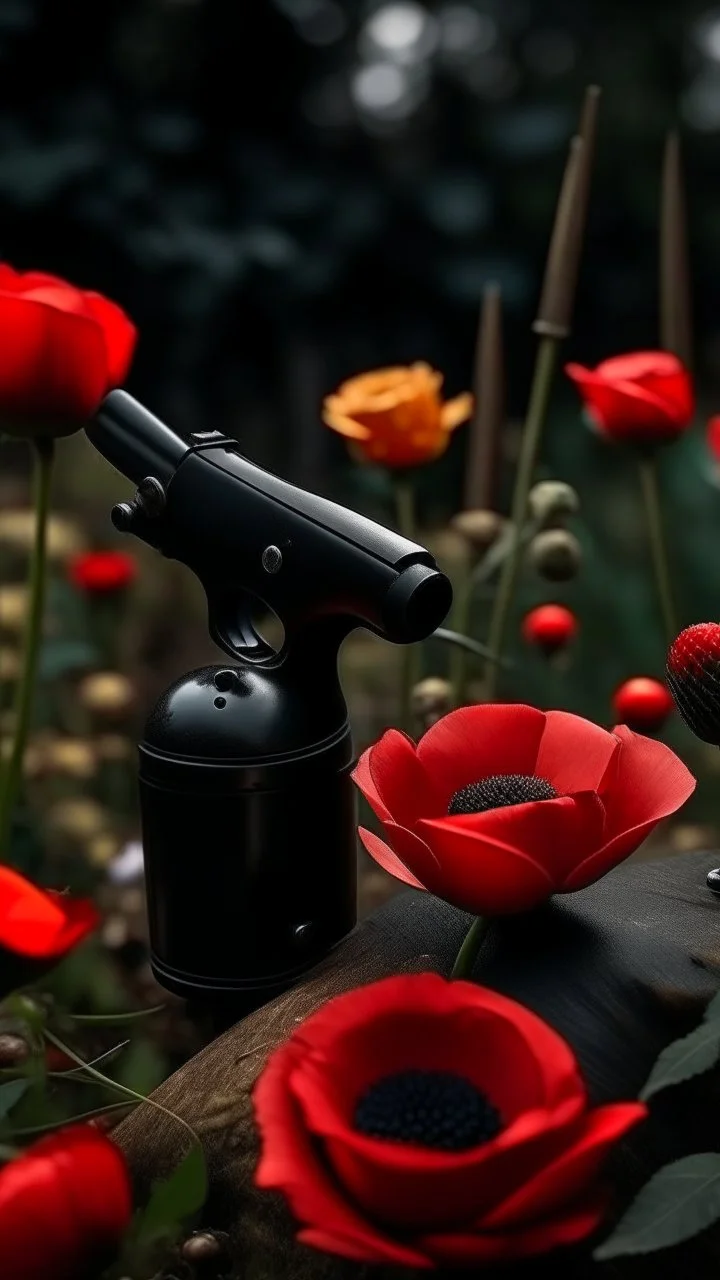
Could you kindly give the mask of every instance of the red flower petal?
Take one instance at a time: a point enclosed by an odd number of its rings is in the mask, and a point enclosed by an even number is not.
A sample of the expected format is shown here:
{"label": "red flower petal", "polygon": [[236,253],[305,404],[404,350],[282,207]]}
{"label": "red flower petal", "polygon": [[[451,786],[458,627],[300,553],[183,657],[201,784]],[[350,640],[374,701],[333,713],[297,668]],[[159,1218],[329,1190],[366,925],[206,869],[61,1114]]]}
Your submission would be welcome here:
{"label": "red flower petal", "polygon": [[596,790],[614,753],[619,749],[617,740],[612,734],[582,717],[562,711],[553,710],[546,713],[546,723],[538,752],[535,770],[538,776],[547,779],[560,794],[567,795],[577,791]]}
{"label": "red flower petal", "polygon": [[624,1103],[604,1106],[589,1112],[583,1119],[581,1130],[572,1146],[518,1189],[494,1211],[477,1222],[476,1226],[484,1231],[509,1230],[527,1220],[534,1221],[554,1212],[574,1199],[579,1187],[586,1187],[598,1178],[601,1167],[613,1146],[632,1128],[647,1117],[648,1109],[643,1103]]}
{"label": "red flower petal", "polygon": [[407,1266],[424,1266],[423,1256],[409,1247],[385,1237],[377,1227],[368,1223],[346,1199],[327,1172],[304,1125],[303,1119],[287,1083],[290,1072],[302,1057],[303,1047],[294,1036],[287,1042],[274,1052],[254,1088],[252,1096],[255,1118],[262,1140],[262,1147],[254,1178],[257,1187],[280,1190],[286,1198],[295,1217],[302,1223],[322,1223],[322,1232],[330,1234],[344,1244],[344,1256]]}
{"label": "red flower petal", "polygon": [[452,711],[430,727],[418,743],[417,755],[427,777],[431,779],[439,795],[441,812],[446,812],[451,797],[458,790],[483,777],[506,773],[534,774],[538,748],[545,725],[545,713],[523,704],[481,704]]}
{"label": "red flower petal", "polygon": [[673,354],[666,352],[639,352],[611,358],[599,364],[595,371],[608,381],[633,382],[651,391],[673,406],[678,421],[685,423],[691,418],[694,410],[694,398],[692,378],[682,362]]}
{"label": "red flower petal", "polygon": [[615,381],[610,383],[595,372],[578,365],[568,364],[565,371],[577,385],[583,397],[601,426],[608,434],[623,437],[651,438],[655,436],[671,437],[683,430],[687,423],[681,419],[673,401],[660,397],[656,392],[634,383]]}
{"label": "red flower petal", "polygon": [[0,344],[4,353],[0,368],[0,405],[5,416],[38,417],[85,420],[94,413],[105,393],[107,384],[107,361],[102,331],[95,321],[22,296],[9,294],[0,297]]}
{"label": "red flower petal", "polygon": [[372,748],[368,748],[361,754],[351,775],[353,780],[368,802],[377,816],[382,820],[390,819],[392,816],[380,796],[378,792],[370,771],[369,761]]}
{"label": "red flower petal", "polygon": [[523,1259],[584,1240],[600,1226],[607,1208],[608,1197],[602,1193],[552,1219],[504,1234],[500,1233],[490,1234],[451,1233],[418,1237],[416,1244],[423,1249],[436,1265],[449,1268],[475,1266]]}
{"label": "red flower petal", "polygon": [[94,905],[89,901],[46,892],[32,884],[11,868],[0,865],[0,945],[17,954],[36,959],[58,959],[65,954],[97,926],[99,918]]}
{"label": "red flower petal", "polygon": [[93,292],[84,292],[84,300],[87,308],[101,326],[104,334],[107,354],[107,387],[108,391],[121,385],[126,379],[132,360],[137,340],[137,329],[125,312],[117,304],[100,294]]}
{"label": "red flower petal", "polygon": [[382,869],[402,882],[416,889],[425,889],[425,885],[416,877],[385,842],[367,829],[359,827],[358,833],[363,844],[368,853]]}
{"label": "red flower petal", "polygon": [[408,737],[396,730],[390,729],[368,752],[368,766],[376,793],[394,821],[402,826],[411,826],[418,817],[438,812],[441,803],[432,779],[426,773],[419,759],[415,745]]}
{"label": "red flower petal", "polygon": [[519,912],[535,907],[557,891],[569,863],[573,864],[596,848],[602,837],[605,816],[602,804],[592,792],[580,797],[566,797],[491,810],[478,814],[420,821],[417,825],[441,865],[442,887],[434,887],[425,876],[424,881],[430,890],[461,908],[480,915],[493,915]]}
{"label": "red flower petal", "polygon": [[660,821],[677,811],[695,790],[696,781],[682,762],[669,747],[662,743],[635,733],[625,726],[618,726],[613,730],[622,747],[611,762],[600,786],[600,794],[607,810],[607,823],[603,844],[592,856],[581,862],[571,871],[562,887],[563,893],[578,890],[596,881],[636,849]]}
{"label": "red flower petal", "polygon": [[3,1275],[9,1280],[32,1280],[51,1275],[54,1280],[73,1280],[100,1259],[97,1252],[118,1243],[130,1220],[132,1210],[129,1178],[123,1154],[111,1140],[90,1126],[73,1126],[38,1142],[0,1171],[0,1235],[3,1241]]}

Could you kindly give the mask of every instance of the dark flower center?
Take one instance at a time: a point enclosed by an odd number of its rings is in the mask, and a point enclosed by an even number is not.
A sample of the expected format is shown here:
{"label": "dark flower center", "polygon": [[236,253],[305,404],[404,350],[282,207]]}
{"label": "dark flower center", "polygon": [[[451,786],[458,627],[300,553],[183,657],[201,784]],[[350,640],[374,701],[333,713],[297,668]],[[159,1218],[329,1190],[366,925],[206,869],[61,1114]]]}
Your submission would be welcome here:
{"label": "dark flower center", "polygon": [[466,815],[528,802],[555,799],[558,793],[546,779],[533,775],[509,774],[505,775],[501,774],[483,778],[469,784],[453,794],[448,807],[448,815]]}
{"label": "dark flower center", "polygon": [[357,1130],[368,1135],[392,1141],[412,1143],[441,1150],[460,1151],[493,1139],[501,1128],[500,1116],[488,1099],[467,1078],[448,1071],[409,1069],[383,1078],[373,1084],[360,1099],[356,1107],[354,1123]]}

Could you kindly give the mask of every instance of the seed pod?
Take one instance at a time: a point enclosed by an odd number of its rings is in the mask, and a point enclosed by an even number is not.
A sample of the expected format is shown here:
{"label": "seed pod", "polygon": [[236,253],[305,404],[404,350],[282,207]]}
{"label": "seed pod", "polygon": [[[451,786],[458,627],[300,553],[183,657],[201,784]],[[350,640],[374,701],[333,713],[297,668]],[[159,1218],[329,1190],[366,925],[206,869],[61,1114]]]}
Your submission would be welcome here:
{"label": "seed pod", "polygon": [[72,798],[59,801],[48,812],[48,822],[51,829],[58,834],[72,840],[87,841],[92,839],[105,831],[107,823],[107,815],[104,809],[93,800],[86,798]]}
{"label": "seed pod", "polygon": [[547,526],[561,526],[567,518],[578,514],[580,507],[578,494],[570,485],[560,481],[541,481],[531,489],[528,500],[530,513],[532,517]]}
{"label": "seed pod", "polygon": [[23,1036],[7,1033],[0,1035],[0,1068],[5,1069],[18,1067],[26,1062],[30,1055],[30,1048]]}
{"label": "seed pod", "polygon": [[529,553],[531,564],[542,577],[553,582],[567,581],[576,575],[581,565],[582,553],[579,541],[572,533],[563,529],[550,529],[538,533],[530,544]]}
{"label": "seed pod", "polygon": [[449,710],[452,694],[452,690],[448,681],[439,677],[428,677],[414,686],[411,696],[411,704],[413,712],[419,719],[424,720],[429,716],[441,716]]}
{"label": "seed pod", "polygon": [[45,765],[49,773],[81,779],[89,779],[96,773],[97,765],[95,754],[89,742],[80,738],[59,738],[45,747]]}
{"label": "seed pod", "polygon": [[27,615],[29,599],[28,589],[25,585],[17,584],[0,588],[0,629],[9,634],[17,634],[23,631]]}
{"label": "seed pod", "polygon": [[120,672],[94,672],[82,680],[79,687],[79,699],[87,709],[101,716],[111,718],[125,714],[132,708],[135,698],[135,690],[131,681]]}
{"label": "seed pod", "polygon": [[505,518],[495,511],[482,509],[459,512],[450,521],[451,528],[461,536],[476,556],[482,556],[497,539],[507,524]]}

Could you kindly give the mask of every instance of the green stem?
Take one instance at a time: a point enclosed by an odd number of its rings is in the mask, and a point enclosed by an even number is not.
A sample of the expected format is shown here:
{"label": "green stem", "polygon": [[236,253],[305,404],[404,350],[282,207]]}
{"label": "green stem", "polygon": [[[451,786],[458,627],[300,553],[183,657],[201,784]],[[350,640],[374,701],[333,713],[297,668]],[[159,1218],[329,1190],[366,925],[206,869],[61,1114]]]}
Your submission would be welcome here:
{"label": "green stem", "polygon": [[136,1102],[147,1104],[174,1120],[184,1128],[190,1135],[194,1144],[200,1146],[200,1139],[192,1127],[180,1116],[156,1101],[106,1076],[80,1057],[66,1044],[46,1028],[43,1033],[45,1039],[63,1052],[80,1067],[84,1069],[85,1074],[104,1086],[113,1090]]}
{"label": "green stem", "polygon": [[[420,649],[418,644],[403,645],[400,690],[400,705],[399,714],[401,727],[411,734],[414,729],[412,713],[412,691],[419,678],[420,670]],[[398,472],[393,477],[393,484],[396,513],[396,520],[399,532],[410,541],[416,541],[416,519],[414,486],[412,480],[407,472]]]}
{"label": "green stem", "polygon": [[648,536],[665,636],[668,644],[674,640],[679,630],[674,605],[667,549],[663,526],[661,501],[656,453],[647,453],[640,454],[639,461],[640,479],[647,524]]}
{"label": "green stem", "polygon": [[555,337],[543,337],[539,343],[515,481],[511,513],[512,547],[502,566],[497,592],[494,600],[488,636],[488,646],[495,661],[488,664],[486,670],[486,692],[489,702],[494,698],[507,625],[522,561],[523,541],[521,533],[527,521],[529,495],[532,485],[545,420],[547,415],[559,343]]}
{"label": "green stem", "polygon": [[475,964],[489,926],[489,920],[485,917],[478,916],[474,921],[467,934],[459,951],[451,973],[451,979],[471,979]]}
{"label": "green stem", "polygon": [[3,858],[7,857],[7,846],[15,807],[22,778],[22,768],[32,715],[38,662],[42,637],[42,628],[47,570],[46,533],[49,510],[55,440],[39,438],[33,442],[35,451],[34,481],[35,535],[30,568],[30,596],[24,643],[23,668],[16,692],[14,740],[9,758],[0,783],[0,852]]}
{"label": "green stem", "polygon": [[[472,561],[463,566],[462,575],[457,585],[453,614],[452,630],[463,636],[468,635],[470,628],[470,617],[473,592]],[[468,651],[464,646],[454,645],[451,652],[450,661],[451,707],[459,707],[464,704],[468,662]]]}

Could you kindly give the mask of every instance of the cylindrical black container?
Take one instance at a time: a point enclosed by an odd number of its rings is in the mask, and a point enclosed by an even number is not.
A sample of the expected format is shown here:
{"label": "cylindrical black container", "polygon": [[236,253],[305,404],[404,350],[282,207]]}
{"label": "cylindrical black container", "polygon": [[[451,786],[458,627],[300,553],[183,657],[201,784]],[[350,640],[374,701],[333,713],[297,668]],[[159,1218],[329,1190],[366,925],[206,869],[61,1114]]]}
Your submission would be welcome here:
{"label": "cylindrical black container", "polygon": [[354,788],[350,776],[353,755],[350,731],[338,685],[318,704],[301,680],[284,680],[281,668],[211,666],[185,675],[164,694],[150,716],[140,748],[139,777],[152,962],[155,977],[166,988],[200,1005],[234,1004],[240,1014],[259,1006],[313,965],[356,925],[356,840]]}

